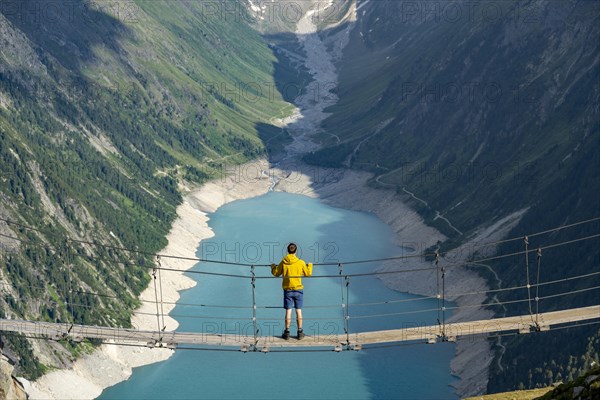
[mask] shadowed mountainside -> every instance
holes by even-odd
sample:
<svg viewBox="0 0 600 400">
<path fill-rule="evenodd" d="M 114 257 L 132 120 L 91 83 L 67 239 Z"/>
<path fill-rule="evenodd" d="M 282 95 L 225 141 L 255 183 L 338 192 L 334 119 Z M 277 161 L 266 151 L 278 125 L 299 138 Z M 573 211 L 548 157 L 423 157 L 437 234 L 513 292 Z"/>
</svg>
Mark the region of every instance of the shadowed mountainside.
<svg viewBox="0 0 600 400">
<path fill-rule="evenodd" d="M 323 148 L 303 158 L 314 165 L 356 168 L 376 173 L 371 185 L 400 194 L 432 225 L 451 238 L 441 246 L 444 251 L 465 242 L 481 229 L 523 209 L 526 213 L 507 237 L 514 237 L 599 216 L 600 164 L 599 102 L 600 98 L 600 2 L 499 1 L 471 3 L 462 1 L 439 3 L 426 2 L 366 1 L 358 3 L 358 19 L 340 65 L 339 102 L 327 110 L 333 114 L 324 122 Z M 593 326 L 562 332 L 500 340 L 493 365 L 489 390 L 543 385 L 560 378 L 576 376 L 599 354 L 592 344 L 600 334 Z M 542 258 L 543 281 L 593 272 L 600 266 L 600 247 L 595 239 L 565 249 L 548 251 Z M 477 271 L 488 278 L 492 288 L 525 285 L 524 264 L 489 263 L 492 273 L 480 267 Z M 561 298 L 551 298 L 540 303 L 544 310 L 598 303 L 594 290 Z M 598 222 L 530 242 L 531 248 L 598 233 Z M 598 275 L 585 279 L 544 288 L 545 295 L 598 286 Z M 501 293 L 489 301 L 509 301 L 522 299 L 524 292 Z M 523 250 L 523 242 L 502 245 L 498 251 L 502 254 Z M 512 306 L 510 313 L 526 311 L 527 303 Z M 500 316 L 507 312 L 500 307 L 493 308 Z M 324 31 L 323 38 L 336 32 Z"/>
</svg>

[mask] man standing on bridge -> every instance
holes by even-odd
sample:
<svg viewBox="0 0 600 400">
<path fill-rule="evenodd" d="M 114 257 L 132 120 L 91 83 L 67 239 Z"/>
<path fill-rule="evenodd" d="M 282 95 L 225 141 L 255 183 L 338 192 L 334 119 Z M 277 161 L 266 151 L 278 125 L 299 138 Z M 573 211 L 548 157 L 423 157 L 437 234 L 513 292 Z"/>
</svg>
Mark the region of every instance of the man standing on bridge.
<svg viewBox="0 0 600 400">
<path fill-rule="evenodd" d="M 271 269 L 272 275 L 276 277 L 283 276 L 282 285 L 284 293 L 285 325 L 285 329 L 282 335 L 282 339 L 289 340 L 290 336 L 290 331 L 292 308 L 295 308 L 298 328 L 297 335 L 297 339 L 300 340 L 305 337 L 302 327 L 302 316 L 303 294 L 302 276 L 312 276 L 313 263 L 307 264 L 296 256 L 297 244 L 291 243 L 287 246 L 288 255 L 283 258 L 279 265 L 271 264 Z"/>
</svg>

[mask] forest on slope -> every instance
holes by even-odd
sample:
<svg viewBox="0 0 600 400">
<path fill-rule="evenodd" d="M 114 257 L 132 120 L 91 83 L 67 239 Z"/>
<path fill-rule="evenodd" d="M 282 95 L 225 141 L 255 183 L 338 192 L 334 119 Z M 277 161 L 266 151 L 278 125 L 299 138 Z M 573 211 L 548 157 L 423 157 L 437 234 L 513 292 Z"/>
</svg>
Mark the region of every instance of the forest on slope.
<svg viewBox="0 0 600 400">
<path fill-rule="evenodd" d="M 213 6 L 223 2 L 147 1 L 89 2 L 81 0 L 48 2 L 27 0 L 0 4 L 0 217 L 22 225 L 0 221 L 0 316 L 128 327 L 137 296 L 148 285 L 153 260 L 147 255 L 120 250 L 125 247 L 151 253 L 162 248 L 183 191 L 220 174 L 226 164 L 239 163 L 279 149 L 287 136 L 272 121 L 291 110 L 280 92 L 285 81 L 301 87 L 307 75 L 285 64 L 283 46 L 297 50 L 289 20 L 265 30 L 266 37 L 258 35 L 244 1 L 232 1 L 226 12 Z M 375 173 L 372 186 L 400 193 L 431 224 L 450 237 L 443 250 L 459 245 L 479 229 L 523 209 L 527 212 L 508 236 L 513 237 L 600 216 L 599 76 L 600 8 L 597 1 L 358 1 L 358 18 L 340 64 L 339 103 L 332 107 L 321 138 L 324 149 L 304 157 L 310 163 L 367 170 Z M 591 326 L 500 341 L 488 390 L 531 387 L 578 375 L 598 354 L 599 330 Z M 33 379 L 51 368 L 63 367 L 94 344 L 61 342 L 62 347 L 40 345 L 19 336 L 2 336 L 19 359 L 19 374 Z M 600 248 L 595 240 L 543 253 L 544 281 L 598 271 Z M 488 277 L 492 288 L 524 284 L 523 266 L 521 262 L 489 264 L 497 275 Z M 597 303 L 597 291 L 542 301 L 544 311 Z M 598 233 L 598 222 L 532 241 L 531 248 Z M 543 296 L 600 285 L 597 276 L 554 286 Z M 504 310 L 495 308 L 499 315 L 527 312 L 525 303 Z M 522 248 L 521 241 L 497 249 L 503 255 Z M 520 299 L 524 292 L 510 292 L 498 297 L 499 301 Z M 345 28 L 343 24 L 321 34 L 325 37 Z"/>
<path fill-rule="evenodd" d="M 290 105 L 278 93 L 273 75 L 277 59 L 246 13 L 246 2 L 229 2 L 236 7 L 225 14 L 212 6 L 219 3 L 148 1 L 91 2 L 80 0 L 3 2 L 0 6 L 0 193 L 0 317 L 128 327 L 140 292 L 147 286 L 154 261 L 150 255 L 163 247 L 183 192 L 219 175 L 228 166 L 267 154 L 264 143 L 280 132 L 276 129 L 260 131 L 273 118 L 284 117 Z M 62 341 L 60 346 L 30 340 L 18 335 L 2 335 L 2 344 L 17 364 L 17 374 L 33 380 L 49 369 L 65 367 L 82 352 L 91 350 L 94 343 L 79 344 Z"/>
<path fill-rule="evenodd" d="M 384 1 L 358 1 L 358 18 L 340 64 L 339 103 L 327 110 L 333 114 L 324 122 L 323 148 L 304 157 L 307 162 L 317 165 L 361 169 L 375 173 L 371 184 L 383 190 L 396 190 L 430 223 L 450 238 L 441 248 L 446 251 L 468 241 L 478 230 L 515 213 L 525 212 L 507 237 L 517 237 L 600 216 L 600 119 L 600 1 L 529 1 L 472 2 Z M 576 376 L 599 357 L 597 344 L 600 332 L 595 326 L 499 340 L 488 388 L 491 392 L 520 387 L 533 387 Z M 597 272 L 600 265 L 600 247 L 597 239 L 545 251 L 541 259 L 543 282 Z M 488 265 L 495 274 L 484 268 L 474 268 L 487 278 L 492 289 L 524 285 L 527 281 L 523 257 L 496 261 Z M 599 233 L 599 221 L 531 239 L 531 249 Z M 551 297 L 540 302 L 541 311 L 598 304 L 598 291 L 587 291 L 565 296 Z M 542 287 L 539 296 L 548 296 L 600 286 L 598 274 L 585 278 Z M 490 296 L 489 302 L 521 300 L 528 293 L 524 289 Z M 528 313 L 526 301 L 504 307 L 491 308 L 499 315 Z M 497 254 L 508 254 L 525 249 L 523 240 L 501 245 Z M 536 256 L 531 256 L 530 280 L 535 281 Z M 325 38 L 334 31 L 324 31 Z"/>
</svg>

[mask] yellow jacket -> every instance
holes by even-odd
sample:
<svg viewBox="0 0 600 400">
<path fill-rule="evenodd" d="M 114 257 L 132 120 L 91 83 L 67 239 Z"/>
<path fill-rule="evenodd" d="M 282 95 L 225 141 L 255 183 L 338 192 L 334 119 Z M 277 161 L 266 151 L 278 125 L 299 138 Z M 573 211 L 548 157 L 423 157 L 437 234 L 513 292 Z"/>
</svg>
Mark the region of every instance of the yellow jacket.
<svg viewBox="0 0 600 400">
<path fill-rule="evenodd" d="M 294 254 L 288 254 L 278 265 L 272 264 L 271 269 L 272 275 L 278 277 L 283 275 L 282 286 L 284 290 L 302 290 L 303 288 L 301 276 L 312 276 L 313 263 L 309 263 L 308 265 Z"/>
</svg>

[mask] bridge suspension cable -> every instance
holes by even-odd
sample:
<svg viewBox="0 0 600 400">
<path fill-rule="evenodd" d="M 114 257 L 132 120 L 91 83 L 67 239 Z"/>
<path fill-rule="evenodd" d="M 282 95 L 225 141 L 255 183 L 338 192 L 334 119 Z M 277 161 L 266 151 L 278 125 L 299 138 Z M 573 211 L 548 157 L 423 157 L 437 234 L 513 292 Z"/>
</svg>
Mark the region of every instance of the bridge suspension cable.
<svg viewBox="0 0 600 400">
<path fill-rule="evenodd" d="M 214 260 L 192 257 L 187 257 L 150 252 L 119 246 L 72 238 L 66 238 L 66 241 L 75 243 L 91 245 L 108 249 L 116 250 L 153 257 L 153 258 L 160 257 L 164 259 L 172 259 L 201 262 L 226 265 L 252 267 L 270 267 L 270 264 L 259 264 L 232 262 L 220 260 Z M 372 259 L 343 261 L 342 264 L 347 265 L 375 263 L 414 258 L 435 257 L 435 253 L 418 253 L 392 257 Z M 600 221 L 600 217 L 595 217 L 586 220 L 541 231 L 532 233 L 525 236 L 530 238 L 574 227 L 593 222 Z M 0 221 L 24 229 L 33 231 L 48 236 L 48 232 L 5 218 L 0 217 Z M 497 241 L 487 242 L 475 245 L 474 248 L 493 246 L 500 244 L 518 240 L 522 240 L 524 236 L 511 238 Z M 341 262 L 335 262 L 314 263 L 315 266 L 337 266 Z M 9 235 L 0 234 L 2 236 L 15 240 L 23 240 Z M 442 253 L 442 257 L 450 252 Z"/>
<path fill-rule="evenodd" d="M 444 266 L 448 268 L 461 266 L 465 266 L 522 255 L 549 249 L 600 237 L 600 233 L 584 237 L 552 244 L 542 246 L 537 249 L 532 249 L 482 258 L 469 261 L 454 263 L 448 263 Z M 174 272 L 185 272 L 190 274 L 194 274 L 235 278 L 252 279 L 249 275 L 223 273 L 211 271 L 189 270 L 184 270 L 153 265 L 152 269 Z M 360 273 L 346 274 L 350 277 L 373 276 L 436 270 L 436 267 L 424 267 L 422 268 L 416 268 L 387 271 L 375 271 Z M 328 278 L 336 278 L 340 275 L 312 275 L 309 279 Z M 257 276 L 256 279 L 276 279 L 275 277 L 269 276 Z M 0 233 L 0 235 L 13 239 L 22 241 L 22 239 L 8 236 Z M 230 264 L 245 266 L 245 264 L 237 264 L 226 262 Z M 89 256 L 86 258 L 95 259 L 97 257 Z M 212 263 L 212 261 L 204 261 L 208 263 Z M 158 256 L 165 257 L 163 254 Z M 200 259 L 190 259 L 193 260 L 202 260 Z M 385 261 L 390 259 L 381 259 Z M 225 262 L 216 262 L 218 264 Z M 335 265 L 340 265 L 340 262 Z"/>
<path fill-rule="evenodd" d="M 438 308 L 431 308 L 391 313 L 387 313 L 360 315 L 350 316 L 348 312 L 344 312 L 342 316 L 334 316 L 307 318 L 303 318 L 308 321 L 331 321 L 342 318 L 344 319 L 345 323 L 352 319 L 378 318 L 435 312 L 439 310 Z M 174 318 L 208 319 L 215 320 L 230 320 L 241 321 L 245 320 L 252 321 L 254 325 L 257 321 L 277 321 L 281 318 L 257 318 L 254 313 L 252 318 L 235 317 L 212 315 L 197 315 L 175 314 L 168 314 Z M 521 303 L 528 302 L 528 297 L 523 299 L 511 300 L 500 302 L 497 301 L 488 303 L 447 307 L 446 310 L 461 310 L 465 309 Z M 600 286 L 580 289 L 545 296 L 538 298 L 541 300 L 575 294 L 600 289 Z M 540 286 L 582 278 L 600 274 L 598 271 L 597 273 L 587 274 L 574 277 L 570 277 L 548 282 L 543 282 L 538 285 Z M 71 307 L 78 307 L 88 309 L 93 308 L 96 306 L 84 304 L 71 304 Z M 140 315 L 155 316 L 155 313 L 139 311 L 134 311 L 134 314 Z M 54 301 L 50 301 L 46 304 L 61 306 L 61 303 Z M 345 324 L 344 334 L 348 337 L 349 331 Z M 480 292 L 473 292 L 470 294 L 488 293 L 484 291 Z M 159 326 L 158 332 L 165 331 Z M 519 289 L 523 287 L 514 287 L 509 289 Z M 259 330 L 255 329 L 256 335 Z"/>
<path fill-rule="evenodd" d="M 421 296 L 412 298 L 389 300 L 377 302 L 357 303 L 351 304 L 355 307 L 382 305 L 422 301 L 433 299 L 438 299 L 436 294 L 431 296 Z M 225 305 L 196 303 L 174 302 L 164 301 L 163 304 L 170 305 L 177 305 L 187 307 L 219 308 L 230 309 L 250 309 L 254 307 L 250 305 Z M 477 291 L 453 293 L 452 298 L 484 294 L 488 294 L 525 289 L 526 285 L 519 285 L 510 287 Z M 566 282 L 600 275 L 600 271 L 590 273 L 567 277 L 549 281 L 532 284 L 530 286 L 536 288 L 544 286 Z M 118 300 L 122 300 L 122 296 L 93 292 L 82 290 L 63 290 L 56 288 L 54 290 L 58 293 L 63 293 L 68 299 L 69 293 L 75 293 L 84 294 Z M 340 305 L 331 304 L 329 305 L 305 305 L 304 308 L 339 308 Z M 20 288 L 46 290 L 47 286 L 31 285 L 21 285 Z M 269 305 L 271 306 L 261 306 L 257 305 L 256 309 L 280 309 L 282 306 Z M 140 299 L 138 300 L 143 303 L 155 304 L 155 301 Z M 12 288 L 11 284 L 4 282 L 0 282 L 0 286 Z M 535 296 L 538 297 L 538 292 Z"/>
<path fill-rule="evenodd" d="M 380 270 L 356 273 L 345 273 L 343 263 L 335 263 L 338 267 L 338 274 L 323 274 L 304 278 L 310 279 L 339 278 L 341 305 L 320 305 L 313 308 L 341 308 L 341 316 L 320 316 L 303 319 L 317 321 L 336 320 L 343 319 L 344 334 L 348 347 L 351 341 L 350 321 L 356 319 L 376 318 L 438 312 L 437 323 L 442 340 L 447 340 L 446 323 L 446 310 L 457 310 L 473 308 L 500 306 L 528 302 L 529 317 L 534 325 L 540 330 L 539 311 L 539 301 L 600 289 L 600 286 L 580 288 L 565 292 L 539 295 L 539 287 L 599 275 L 599 271 L 540 283 L 542 251 L 600 237 L 600 233 L 586 236 L 534 248 L 529 248 L 529 240 L 527 236 L 513 239 L 524 239 L 525 246 L 524 250 L 456 263 L 441 263 L 439 250 L 435 252 L 435 266 L 382 271 Z M 220 320 L 252 320 L 253 332 L 253 347 L 256 352 L 260 337 L 258 321 L 273 321 L 281 318 L 258 317 L 257 309 L 280 308 L 273 306 L 257 306 L 256 287 L 257 280 L 272 279 L 281 279 L 270 275 L 257 275 L 255 267 L 264 265 L 258 265 L 153 254 L 156 258 L 152 267 L 152 277 L 154 284 L 154 302 L 147 300 L 140 300 L 144 303 L 155 303 L 156 312 L 134 311 L 133 314 L 155 316 L 157 321 L 157 342 L 162 344 L 163 336 L 166 330 L 164 304 L 224 309 L 252 309 L 252 317 L 243 318 L 228 316 L 202 315 L 170 314 L 173 318 L 190 318 Z M 478 304 L 446 307 L 446 268 L 475 264 L 517 256 L 525 256 L 525 266 L 526 284 L 505 288 L 463 293 L 452 293 L 456 297 L 495 293 L 527 289 L 527 298 L 501 301 L 495 301 Z M 353 278 L 428 271 L 435 271 L 437 275 L 437 291 L 435 296 L 407 299 L 398 299 L 376 302 L 351 304 L 356 307 L 365 306 L 386 305 L 425 300 L 437 298 L 439 307 L 434 308 L 385 313 L 350 315 L 350 283 Z M 231 278 L 249 279 L 251 284 L 252 306 L 217 305 L 168 302 L 163 302 L 161 271 L 165 271 Z M 202 270 L 184 270 L 162 266 L 161 261 L 162 257 L 229 265 L 250 266 L 250 274 L 233 274 Z M 70 277 L 66 287 L 62 292 L 71 313 L 71 325 L 67 332 L 69 335 L 75 321 L 75 307 L 92 308 L 91 304 L 76 304 L 73 299 L 73 293 L 79 293 L 101 297 L 121 299 L 115 295 L 73 290 Z M 68 239 L 63 250 L 60 246 L 57 252 L 69 274 L 73 265 L 67 243 L 69 241 L 91 244 L 95 243 Z M 357 264 L 379 262 L 425 256 L 421 254 L 415 255 L 367 260 L 348 261 L 348 264 Z M 529 255 L 532 251 L 536 253 L 537 274 L 535 284 L 530 281 Z M 598 220 L 600 217 L 533 234 L 535 236 Z M 535 317 L 533 311 L 531 289 L 535 287 Z M 45 304 L 64 306 L 60 301 L 49 301 Z M 2 236 L 23 242 L 23 239 L 0 234 Z M 92 260 L 99 257 L 85 255 Z M 327 262 L 315 265 L 332 265 Z M 149 255 L 151 254 L 134 251 L 135 253 Z M 45 287 L 37 287 L 44 293 Z M 126 251 L 130 249 L 117 248 Z M 55 292 L 61 292 L 57 287 Z M 114 247 L 101 245 L 108 248 Z M 3 286 L 11 286 L 0 283 Z"/>
</svg>

